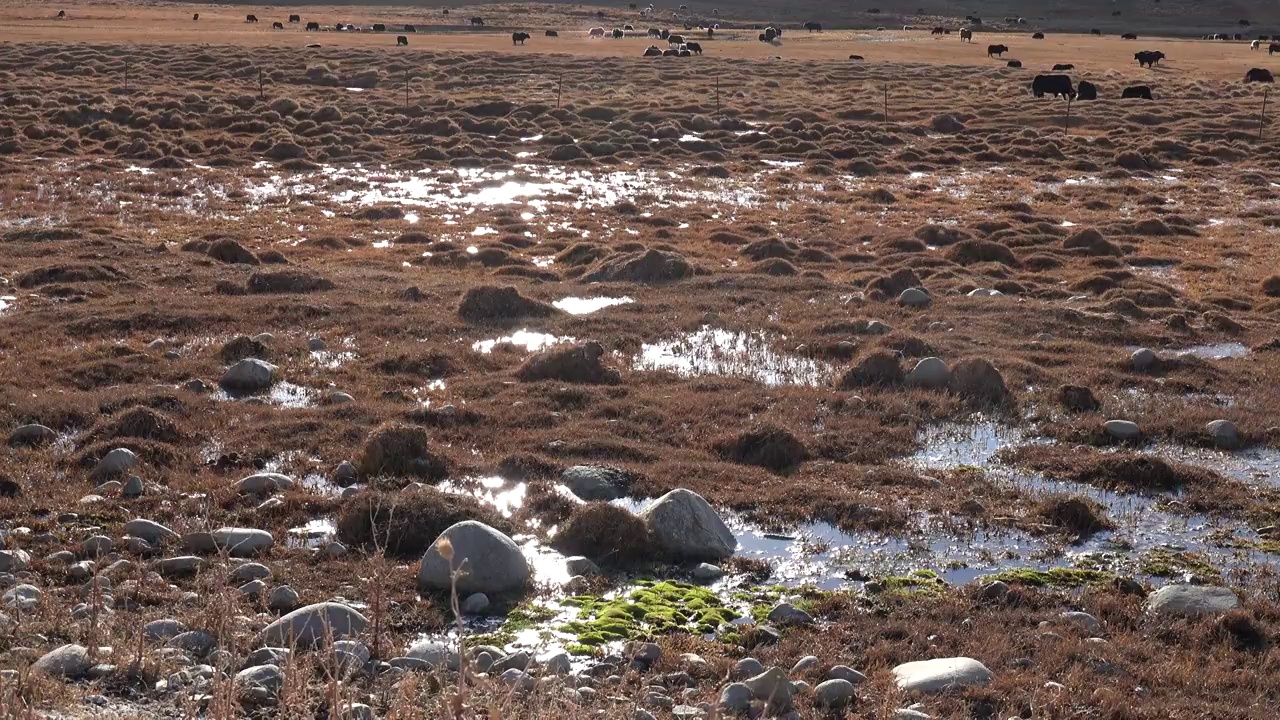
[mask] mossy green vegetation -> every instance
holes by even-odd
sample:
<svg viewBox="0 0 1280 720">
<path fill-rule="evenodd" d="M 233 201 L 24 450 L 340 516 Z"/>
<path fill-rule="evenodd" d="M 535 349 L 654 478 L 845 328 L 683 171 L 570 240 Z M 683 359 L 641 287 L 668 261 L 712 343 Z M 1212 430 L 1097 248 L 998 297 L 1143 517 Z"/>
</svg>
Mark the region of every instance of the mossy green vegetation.
<svg viewBox="0 0 1280 720">
<path fill-rule="evenodd" d="M 506 616 L 501 627 L 492 632 L 467 636 L 468 645 L 489 645 L 504 647 L 514 641 L 519 633 L 539 628 L 555 618 L 559 613 L 554 607 L 525 603 L 511 610 Z"/>
<path fill-rule="evenodd" d="M 1155 577 L 1174 577 L 1189 573 L 1209 581 L 1220 582 L 1222 578 L 1221 571 L 1210 563 L 1202 553 L 1180 551 L 1164 548 L 1155 548 L 1142 554 L 1139 564 L 1139 572 Z"/>
<path fill-rule="evenodd" d="M 614 598 L 579 596 L 567 599 L 564 604 L 579 608 L 579 618 L 556 628 L 561 632 L 575 636 L 581 647 L 596 647 L 610 642 L 645 638 L 660 634 L 680 631 L 704 634 L 712 633 L 741 616 L 730 608 L 711 590 L 682 582 L 642 580 L 629 592 Z"/>
<path fill-rule="evenodd" d="M 984 577 L 983 582 L 1001 581 L 1011 584 L 1018 584 L 1036 587 L 1052 587 L 1059 588 L 1078 587 L 1109 582 L 1113 579 L 1114 575 L 1107 571 L 1094 568 L 1051 568 L 1047 570 L 1039 570 L 1028 568 L 1014 568 Z"/>
<path fill-rule="evenodd" d="M 926 569 L 916 569 L 905 575 L 895 576 L 887 576 L 878 580 L 883 593 L 911 595 L 941 596 L 947 588 L 946 582 L 933 571 Z"/>
</svg>

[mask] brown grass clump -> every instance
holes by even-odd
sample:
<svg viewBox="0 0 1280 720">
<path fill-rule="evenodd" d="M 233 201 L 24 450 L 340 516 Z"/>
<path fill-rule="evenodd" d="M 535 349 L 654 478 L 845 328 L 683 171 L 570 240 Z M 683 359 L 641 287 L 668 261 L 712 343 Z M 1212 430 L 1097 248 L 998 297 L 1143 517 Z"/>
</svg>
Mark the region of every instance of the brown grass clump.
<svg viewBox="0 0 1280 720">
<path fill-rule="evenodd" d="M 971 358 L 962 361 L 952 368 L 951 389 L 959 395 L 976 403 L 987 405 L 1001 405 L 1007 403 L 1011 396 L 1001 373 L 989 361 L 979 358 Z"/>
<path fill-rule="evenodd" d="M 603 262 L 584 277 L 587 282 L 627 282 L 656 285 L 663 284 L 693 277 L 698 271 L 679 253 L 651 249 L 645 251 L 610 259 Z"/>
<path fill-rule="evenodd" d="M 1280 297 L 1280 275 L 1271 275 L 1262 281 L 1261 285 L 1261 289 L 1264 294 L 1269 297 Z"/>
<path fill-rule="evenodd" d="M 962 241 L 948 249 L 946 255 L 948 259 L 961 265 L 992 262 L 1015 267 L 1019 265 L 1017 258 L 1007 246 L 990 241 L 970 239 Z"/>
<path fill-rule="evenodd" d="M 177 442 L 183 438 L 183 434 L 176 423 L 171 419 L 149 407 L 134 407 L 95 431 L 91 436 L 95 440 L 106 440 L 120 438 L 134 438 L 169 443 Z"/>
<path fill-rule="evenodd" d="M 1113 527 L 1102 506 L 1079 496 L 1056 495 L 1041 502 L 1036 513 L 1054 527 L 1068 531 L 1080 539 L 1085 539 L 1096 533 Z"/>
<path fill-rule="evenodd" d="M 408 375 L 430 379 L 444 378 L 460 373 L 461 369 L 453 357 L 443 352 L 433 351 L 420 355 L 413 355 L 401 354 L 379 361 L 375 367 L 379 372 L 389 375 Z"/>
<path fill-rule="evenodd" d="M 736 463 L 761 467 L 780 474 L 794 470 L 810 456 L 805 444 L 785 429 L 770 425 L 763 425 L 734 436 L 722 438 L 714 442 L 712 446 L 715 452 L 724 459 Z"/>
<path fill-rule="evenodd" d="M 893 351 L 876 351 L 865 357 L 843 375 L 839 382 L 840 388 L 851 389 L 865 387 L 890 387 L 900 385 L 905 377 L 900 361 L 899 354 Z"/>
<path fill-rule="evenodd" d="M 1098 230 L 1091 228 L 1085 228 L 1075 232 L 1063 242 L 1063 248 L 1068 249 L 1079 249 L 1084 251 L 1086 255 L 1095 257 L 1110 256 L 1120 256 L 1124 254 L 1119 247 L 1105 238 Z"/>
<path fill-rule="evenodd" d="M 529 318 L 545 318 L 560 312 L 550 304 L 524 297 L 513 287 L 482 286 L 468 289 L 458 307 L 458 316 L 466 322 L 500 322 L 518 320 Z"/>
<path fill-rule="evenodd" d="M 1060 387 L 1058 393 L 1060 403 L 1070 412 L 1093 412 L 1101 409 L 1101 404 L 1094 395 L 1091 389 L 1087 387 L 1067 384 Z"/>
<path fill-rule="evenodd" d="M 569 555 L 584 555 L 600 565 L 623 566 L 655 558 L 658 552 L 642 520 L 626 509 L 604 502 L 593 502 L 582 505 L 574 511 L 552 541 L 557 550 Z"/>
<path fill-rule="evenodd" d="M 442 479 L 448 475 L 447 463 L 444 457 L 431 450 L 426 432 L 421 428 L 404 425 L 393 425 L 377 429 L 365 443 L 357 462 L 357 468 L 361 476 L 367 479 L 381 476 L 402 477 L 417 477 L 432 480 Z"/>
<path fill-rule="evenodd" d="M 220 351 L 220 357 L 223 362 L 230 365 L 244 359 L 253 358 L 264 360 L 269 359 L 269 350 L 265 344 L 245 336 L 237 336 L 223 345 Z"/>
<path fill-rule="evenodd" d="M 332 281 L 300 272 L 286 271 L 264 273 L 255 273 L 248 280 L 247 287 L 248 293 L 259 294 L 292 294 L 309 293 L 331 290 L 336 287 Z"/>
<path fill-rule="evenodd" d="M 1236 610 L 1222 616 L 1215 624 L 1215 630 L 1222 637 L 1237 651 L 1251 652 L 1260 652 L 1268 648 L 1271 643 L 1265 628 L 1260 625 L 1253 615 L 1244 610 Z"/>
<path fill-rule="evenodd" d="M 390 557 L 419 558 L 444 530 L 456 523 L 474 519 L 510 535 L 514 530 L 513 526 L 493 509 L 468 495 L 445 493 L 433 488 L 425 487 L 394 493 L 370 491 L 361 493 L 346 501 L 341 508 L 337 524 L 337 536 L 342 542 L 369 550 L 380 548 Z"/>
<path fill-rule="evenodd" d="M 260 265 L 260 261 L 258 257 L 239 243 L 228 238 L 222 238 L 212 243 L 209 247 L 207 252 L 208 256 L 222 263 L 231 264 Z"/>
<path fill-rule="evenodd" d="M 603 346 L 595 342 L 588 342 L 581 346 L 554 350 L 536 355 L 527 360 L 516 372 L 516 377 L 523 382 L 534 382 L 548 380 L 586 384 L 617 384 L 621 382 L 621 376 L 618 370 L 604 366 L 601 360 L 604 354 Z"/>
<path fill-rule="evenodd" d="M 1210 486 L 1220 479 L 1211 471 L 1189 465 L 1170 462 L 1158 457 L 1131 452 L 1103 453 L 1088 451 L 1067 451 L 1055 446 L 1023 446 L 1012 451 L 1011 458 L 1014 462 L 1056 478 L 1084 483 L 1107 489 L 1128 492 L 1168 492 L 1191 486 Z"/>
</svg>

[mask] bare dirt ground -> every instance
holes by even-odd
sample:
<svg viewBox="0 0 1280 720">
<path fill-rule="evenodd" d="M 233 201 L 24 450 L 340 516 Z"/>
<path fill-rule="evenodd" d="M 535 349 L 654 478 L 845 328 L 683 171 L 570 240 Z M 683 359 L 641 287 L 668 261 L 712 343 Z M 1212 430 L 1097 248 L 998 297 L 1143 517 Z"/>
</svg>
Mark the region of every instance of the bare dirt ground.
<svg viewBox="0 0 1280 720">
<path fill-rule="evenodd" d="M 649 39 L 589 40 L 596 8 L 528 5 L 434 10 L 374 7 L 0 4 L 0 426 L 15 432 L 0 452 L 5 622 L 0 627 L 0 712 L 20 716 L 328 716 L 357 701 L 379 716 L 544 716 L 603 710 L 607 717 L 717 713 L 732 664 L 746 655 L 785 669 L 811 654 L 814 667 L 792 671 L 795 712 L 826 712 L 811 688 L 847 664 L 865 674 L 848 715 L 881 719 L 918 701 L 934 717 L 1270 718 L 1278 702 L 1276 524 L 1280 522 L 1280 147 L 1248 68 L 1280 65 L 1245 43 L 979 33 L 971 45 L 925 32 L 794 30 L 773 45 L 756 40 L 757 30 L 722 30 L 698 58 L 640 58 Z M 565 487 L 568 467 L 607 466 L 624 514 L 678 487 L 703 495 L 725 517 L 740 543 L 710 591 L 750 619 L 709 632 L 673 632 L 671 609 L 636 600 L 642 619 L 604 640 L 658 640 L 658 662 L 628 665 L 635 649 L 600 641 L 601 618 L 554 619 L 566 594 L 636 593 L 637 577 L 690 580 L 692 569 L 590 514 Z M 567 649 L 575 654 L 575 673 L 560 679 L 547 664 L 530 665 L 529 693 L 511 691 L 526 681 L 471 674 L 472 695 L 454 694 L 456 674 L 388 666 L 421 639 L 453 641 L 448 598 L 416 587 L 420 555 L 438 533 L 460 518 L 479 518 L 517 537 L 535 560 L 534 587 L 498 594 L 472 627 L 495 653 Z M 352 663 L 323 653 L 276 661 L 288 671 L 266 698 L 248 677 L 232 680 L 280 610 L 265 598 L 284 584 L 299 593 L 298 605 L 341 599 L 370 618 Z M 984 662 L 994 679 L 984 686 L 923 697 L 895 685 L 892 667 L 930 657 L 968 656 Z M 1166 584 L 1227 585 L 1242 608 L 1182 619 L 1144 606 L 1146 592 Z M 240 563 L 201 544 L 200 532 L 228 526 L 269 531 L 265 587 L 245 589 Z M 1032 76 L 1064 62 L 1099 88 L 1099 101 L 1036 99 Z M 416 24 L 409 48 L 393 44 L 402 29 L 382 33 L 271 31 L 292 12 L 322 23 Z M 95 649 L 72 683 L 31 668 L 47 652 L 68 643 Z M 275 366 L 269 389 L 221 389 L 227 369 L 248 357 Z M 573 582 L 550 545 L 590 551 L 606 578 Z M 756 627 L 787 593 L 815 625 Z M 137 544 L 124 523 L 145 517 L 189 537 Z M 151 620 L 175 619 L 207 635 L 166 647 Z M 189 577 L 159 561 L 194 554 L 205 568 Z M 1132 60 L 1136 50 L 1162 50 L 1168 58 L 1151 70 Z M 137 465 L 108 473 L 101 463 L 117 448 Z M 1152 87 L 1155 100 L 1119 100 L 1131 84 Z M 411 521 L 365 520 L 392 506 Z M 261 470 L 294 482 L 241 481 Z M 987 58 L 988 44 L 1008 44 L 1006 59 Z M 457 27 L 482 12 L 489 30 Z"/>
</svg>

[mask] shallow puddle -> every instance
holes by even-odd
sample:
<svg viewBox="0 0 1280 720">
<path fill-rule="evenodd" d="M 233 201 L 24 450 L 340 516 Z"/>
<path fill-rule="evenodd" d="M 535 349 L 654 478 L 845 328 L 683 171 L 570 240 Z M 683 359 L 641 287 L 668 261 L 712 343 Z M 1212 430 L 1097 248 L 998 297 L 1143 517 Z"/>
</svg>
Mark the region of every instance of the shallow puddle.
<svg viewBox="0 0 1280 720">
<path fill-rule="evenodd" d="M 951 425 L 925 430 L 920 437 L 921 450 L 908 458 L 908 463 L 922 469 L 946 470 L 968 467 L 982 470 L 988 479 L 1001 482 L 1031 496 L 1061 494 L 1086 497 L 1103 505 L 1117 528 L 1097 533 L 1072 548 L 1073 553 L 1094 553 L 1135 560 L 1142 552 L 1174 549 L 1202 553 L 1219 569 L 1238 569 L 1269 561 L 1264 554 L 1228 549 L 1211 542 L 1211 535 L 1229 535 L 1248 541 L 1257 540 L 1257 534 L 1246 525 L 1233 520 L 1196 515 L 1173 514 L 1157 507 L 1160 500 L 1176 497 L 1176 493 L 1142 495 L 1110 492 L 1085 484 L 1051 479 L 1002 464 L 996 456 L 1000 450 L 1032 442 L 1050 442 L 1041 438 L 1027 438 L 1023 432 L 987 420 L 970 425 Z M 1251 454 L 1204 453 L 1172 458 L 1189 462 L 1235 477 L 1260 474 L 1270 477 L 1272 464 L 1280 461 L 1280 453 L 1256 452 Z M 1151 454 L 1174 456 L 1166 449 Z"/>
<path fill-rule="evenodd" d="M 491 353 L 495 347 L 502 345 L 512 345 L 531 352 L 536 352 L 560 343 L 573 342 L 574 338 L 558 336 L 522 329 L 510 335 L 488 340 L 477 341 L 471 345 L 473 350 L 484 354 Z"/>
<path fill-rule="evenodd" d="M 258 402 L 293 409 L 315 407 L 318 391 L 310 388 L 285 381 L 274 384 L 266 394 L 232 394 L 222 390 L 217 391 L 212 395 L 215 400 L 224 401 Z"/>
<path fill-rule="evenodd" d="M 654 204 L 665 207 L 712 203 L 748 206 L 762 204 L 765 194 L 752 183 L 702 179 L 690 183 L 688 176 L 676 170 L 635 169 L 608 171 L 522 164 L 510 169 L 426 169 L 409 172 L 391 170 L 385 167 L 325 166 L 318 173 L 289 175 L 287 179 L 277 174 L 249 182 L 243 190 L 259 204 L 304 194 L 327 196 L 336 204 L 391 205 L 462 210 L 515 204 L 529 207 L 534 213 L 545 214 L 555 206 L 583 209 L 607 208 L 642 194 Z M 325 190 L 336 185 L 343 189 Z"/>
<path fill-rule="evenodd" d="M 633 365 L 637 371 L 670 371 L 682 377 L 707 376 L 738 377 L 756 381 L 769 386 L 786 385 L 826 386 L 831 383 L 836 373 L 835 368 L 829 364 L 776 351 L 772 345 L 772 338 L 765 333 L 722 330 L 705 326 L 699 330 L 673 339 L 643 345 Z"/>
<path fill-rule="evenodd" d="M 312 520 L 304 525 L 289 529 L 286 541 L 286 546 L 292 548 L 314 548 L 323 547 L 335 537 L 337 530 L 334 518 L 324 517 Z"/>
<path fill-rule="evenodd" d="M 350 352 L 330 351 L 326 350 L 324 351 L 311 351 L 310 353 L 312 362 L 317 366 L 326 369 L 336 369 L 359 358 L 355 352 Z"/>
<path fill-rule="evenodd" d="M 447 481 L 436 486 L 443 492 L 469 495 L 493 507 L 504 517 L 509 518 L 522 507 L 527 489 L 526 483 L 520 482 L 512 483 L 501 477 L 490 476 L 464 479 L 457 481 Z"/>
<path fill-rule="evenodd" d="M 1193 356 L 1208 360 L 1218 360 L 1246 357 L 1249 353 L 1248 347 L 1240 343 L 1231 342 L 1227 343 L 1198 345 L 1167 351 L 1176 356 Z"/>
<path fill-rule="evenodd" d="M 610 297 L 568 297 L 552 302 L 553 306 L 571 315 L 582 315 L 591 314 L 610 307 L 633 303 L 634 299 L 625 296 L 616 298 Z"/>
</svg>

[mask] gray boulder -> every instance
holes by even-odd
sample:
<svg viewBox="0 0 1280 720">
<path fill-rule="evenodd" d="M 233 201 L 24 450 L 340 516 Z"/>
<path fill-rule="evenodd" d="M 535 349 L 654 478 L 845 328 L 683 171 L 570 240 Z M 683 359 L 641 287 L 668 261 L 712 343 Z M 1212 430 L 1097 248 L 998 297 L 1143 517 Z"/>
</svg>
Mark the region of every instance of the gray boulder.
<svg viewBox="0 0 1280 720">
<path fill-rule="evenodd" d="M 264 579 L 269 578 L 272 574 L 271 570 L 267 567 L 259 563 L 252 562 L 248 562 L 240 565 L 233 570 L 231 574 L 231 579 L 236 582 L 242 583 L 260 579 Z"/>
<path fill-rule="evenodd" d="M 268 596 L 267 605 L 268 609 L 279 612 L 288 612 L 294 610 L 298 606 L 300 599 L 297 592 L 287 585 L 281 585 L 273 589 Z"/>
<path fill-rule="evenodd" d="M 136 475 L 132 475 L 125 482 L 121 491 L 121 495 L 126 498 L 133 498 L 141 496 L 144 492 L 144 487 L 142 479 Z"/>
<path fill-rule="evenodd" d="M 268 664 L 246 668 L 235 675 L 233 685 L 240 698 L 251 703 L 264 704 L 273 704 L 278 698 L 279 693 L 284 681 L 284 674 L 279 666 Z"/>
<path fill-rule="evenodd" d="M 257 473 L 246 477 L 237 482 L 234 487 L 237 492 L 243 494 L 268 494 L 283 489 L 287 489 L 293 486 L 293 480 L 285 475 L 277 473 Z"/>
<path fill-rule="evenodd" d="M 206 564 L 202 558 L 195 556 L 177 556 L 156 561 L 155 570 L 163 576 L 170 577 L 194 574 L 200 570 Z"/>
<path fill-rule="evenodd" d="M 219 549 L 224 549 L 233 557 L 247 557 L 256 555 L 272 547 L 274 541 L 271 533 L 264 530 L 248 528 L 221 528 L 212 532 L 213 538 Z"/>
<path fill-rule="evenodd" d="M 855 696 L 855 687 L 851 682 L 841 679 L 832 679 L 820 683 L 814 690 L 814 696 L 816 701 L 820 706 L 833 709 L 840 709 L 846 707 Z"/>
<path fill-rule="evenodd" d="M 520 588 L 529 581 L 531 573 L 528 563 L 520 549 L 512 539 L 488 525 L 475 521 L 463 521 L 448 528 L 439 536 L 449 540 L 453 550 L 452 562 L 441 556 L 438 549 L 439 537 L 422 557 L 418 580 L 419 586 L 424 589 L 447 590 L 451 587 L 452 568 L 465 567 L 466 573 L 457 580 L 457 591 L 464 594 L 478 593 L 497 594 Z"/>
<path fill-rule="evenodd" d="M 773 711 L 778 713 L 790 711 L 792 701 L 792 688 L 785 671 L 778 667 L 774 667 L 758 675 L 745 680 L 743 684 L 749 688 L 756 699 L 765 701 L 768 708 Z"/>
<path fill-rule="evenodd" d="M 1124 420 L 1109 420 L 1104 423 L 1104 431 L 1110 436 L 1118 440 L 1124 441 L 1135 440 L 1142 436 L 1139 427 L 1135 422 Z"/>
<path fill-rule="evenodd" d="M 927 357 L 920 360 L 906 378 L 907 384 L 917 387 L 921 387 L 929 389 L 941 389 L 946 387 L 951 377 L 951 370 L 945 362 L 936 357 Z"/>
<path fill-rule="evenodd" d="M 1232 591 L 1224 587 L 1177 584 L 1165 586 L 1151 593 L 1147 600 L 1147 609 L 1153 614 L 1173 616 L 1193 616 L 1222 614 L 1240 607 L 1239 597 Z"/>
<path fill-rule="evenodd" d="M 1068 611 L 1062 613 L 1060 617 L 1064 621 L 1077 625 L 1091 633 L 1096 633 L 1102 631 L 1102 626 L 1099 620 L 1091 614 L 1077 611 Z"/>
<path fill-rule="evenodd" d="M 216 638 L 210 634 L 202 631 L 186 631 L 178 634 L 168 640 L 167 647 L 180 649 L 198 658 L 203 658 L 218 649 L 218 643 Z"/>
<path fill-rule="evenodd" d="M 720 697 L 719 706 L 725 713 L 736 715 L 744 715 L 751 709 L 751 705 L 754 695 L 750 687 L 742 683 L 731 683 L 723 688 Z"/>
<path fill-rule="evenodd" d="M 488 609 L 490 602 L 489 598 L 483 593 L 473 593 L 462 600 L 460 604 L 460 609 L 463 614 L 473 615 L 481 613 Z"/>
<path fill-rule="evenodd" d="M 676 489 L 664 495 L 638 514 L 654 538 L 666 553 L 675 557 L 696 560 L 718 560 L 732 555 L 737 546 L 736 538 L 709 503 L 699 495 L 686 489 Z"/>
<path fill-rule="evenodd" d="M 568 675 L 572 668 L 569 656 L 566 652 L 561 651 L 552 653 L 549 657 L 542 659 L 540 663 L 546 673 L 558 675 Z"/>
<path fill-rule="evenodd" d="M 626 473 L 618 469 L 601 466 L 573 466 L 562 472 L 561 481 L 574 495 L 585 501 L 609 501 L 623 497 L 629 488 L 630 482 Z"/>
<path fill-rule="evenodd" d="M 796 608 L 789 603 L 783 602 L 775 606 L 770 612 L 767 618 L 769 622 L 781 625 L 808 625 L 814 622 L 813 617 L 803 610 Z"/>
<path fill-rule="evenodd" d="M 992 678 L 990 670 L 976 660 L 965 657 L 954 657 L 910 662 L 896 666 L 892 671 L 897 685 L 901 690 L 909 692 L 935 693 L 958 688 L 988 684 Z"/>
<path fill-rule="evenodd" d="M 37 424 L 28 424 L 17 428 L 9 435 L 7 443 L 11 447 L 36 447 L 53 443 L 57 438 L 57 434 L 53 429 Z"/>
<path fill-rule="evenodd" d="M 220 386 L 226 391 L 236 393 L 258 393 L 269 389 L 276 379 L 277 367 L 262 360 L 254 358 L 248 358 L 239 361 L 228 369 L 219 381 Z"/>
<path fill-rule="evenodd" d="M 1222 419 L 1209 422 L 1204 429 L 1208 435 L 1213 441 L 1216 447 L 1227 450 L 1234 450 L 1239 448 L 1241 444 L 1238 428 L 1232 421 Z"/>
<path fill-rule="evenodd" d="M 144 635 L 147 639 L 155 641 L 166 641 L 187 631 L 186 625 L 176 619 L 162 619 L 146 623 L 143 628 Z"/>
<path fill-rule="evenodd" d="M 31 610 L 38 606 L 43 594 L 37 587 L 29 584 L 19 584 L 5 591 L 0 600 L 4 607 L 24 611 Z"/>
<path fill-rule="evenodd" d="M 367 626 L 367 619 L 360 613 L 349 606 L 334 602 L 324 602 L 303 607 L 289 613 L 267 626 L 262 632 L 262 643 L 273 646 L 311 648 L 324 643 L 327 639 L 338 640 L 359 635 Z"/>
<path fill-rule="evenodd" d="M 757 675 L 763 672 L 764 668 L 761 662 L 753 657 L 748 657 L 737 661 L 732 669 L 730 677 L 737 679 L 743 679 Z"/>
<path fill-rule="evenodd" d="M 282 667 L 287 663 L 292 653 L 288 649 L 282 648 L 264 647 L 251 652 L 246 658 L 241 667 L 246 668 L 262 665 L 276 665 Z"/>
<path fill-rule="evenodd" d="M 828 671 L 827 676 L 830 679 L 840 679 L 845 680 L 854 685 L 858 685 L 867 681 L 866 675 L 850 667 L 843 665 L 835 665 Z"/>
<path fill-rule="evenodd" d="M 922 288 L 917 287 L 904 289 L 898 298 L 899 304 L 906 307 L 921 307 L 929 305 L 932 300 L 931 296 Z"/>
<path fill-rule="evenodd" d="M 137 463 L 137 455 L 132 451 L 125 448 L 117 448 L 108 452 L 98 463 L 92 473 L 92 477 L 96 480 L 117 477 L 132 469 Z"/>
<path fill-rule="evenodd" d="M 697 565 L 692 571 L 692 575 L 695 579 L 706 582 L 713 581 L 723 577 L 724 573 L 723 569 L 717 565 L 703 562 Z"/>
<path fill-rule="evenodd" d="M 1133 369 L 1139 372 L 1144 372 L 1150 369 L 1156 364 L 1157 358 L 1156 353 L 1147 348 L 1141 348 L 1132 353 L 1131 360 Z"/>
<path fill-rule="evenodd" d="M 134 519 L 125 523 L 124 528 L 125 534 L 142 539 L 150 544 L 155 545 L 167 540 L 174 540 L 178 538 L 178 534 L 172 530 L 151 520 L 141 519 Z"/>
<path fill-rule="evenodd" d="M 9 573 L 16 573 L 25 570 L 29 567 L 31 560 L 30 554 L 24 550 L 18 549 L 13 550 L 0 550 L 0 572 Z"/>
<path fill-rule="evenodd" d="M 600 568 L 588 558 L 581 556 L 574 556 L 566 559 L 566 568 L 570 576 L 594 576 L 602 574 Z"/>
<path fill-rule="evenodd" d="M 519 651 L 505 656 L 499 660 L 495 661 L 491 667 L 490 671 L 500 673 L 513 668 L 523 671 L 527 670 L 530 664 L 531 659 L 527 652 Z"/>
<path fill-rule="evenodd" d="M 110 554 L 113 548 L 113 542 L 109 537 L 98 535 L 90 537 L 83 541 L 82 546 L 82 552 L 85 557 L 94 558 Z"/>
<path fill-rule="evenodd" d="M 421 640 L 410 646 L 406 651 L 404 657 L 425 663 L 432 668 L 442 668 L 456 670 L 460 665 L 459 655 L 447 645 L 441 642 L 426 640 Z"/>
<path fill-rule="evenodd" d="M 45 654 L 36 661 L 31 668 L 33 672 L 49 676 L 70 679 L 77 679 L 86 676 L 94 663 L 90 658 L 85 647 L 75 644 L 67 644 Z"/>
</svg>

